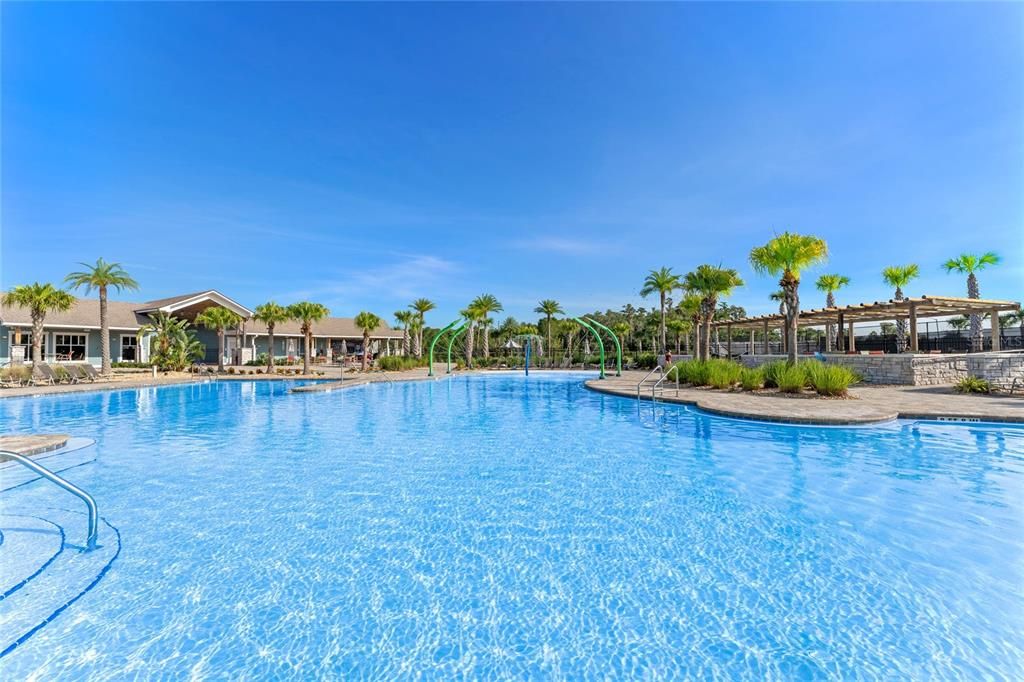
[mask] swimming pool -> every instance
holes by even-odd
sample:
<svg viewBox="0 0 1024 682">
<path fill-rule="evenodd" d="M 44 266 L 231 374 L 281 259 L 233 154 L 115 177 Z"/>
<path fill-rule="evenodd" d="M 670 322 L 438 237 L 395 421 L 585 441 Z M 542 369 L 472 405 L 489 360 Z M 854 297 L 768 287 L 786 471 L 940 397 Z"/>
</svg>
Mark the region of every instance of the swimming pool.
<svg viewBox="0 0 1024 682">
<path fill-rule="evenodd" d="M 95 439 L 95 461 L 64 473 L 96 497 L 103 517 L 101 560 L 84 560 L 66 579 L 89 589 L 0 660 L 3 679 L 235 678 L 252 679 L 367 677 L 577 678 L 582 677 L 979 678 L 1024 676 L 1024 430 L 1010 426 L 902 422 L 859 428 L 813 428 L 745 422 L 589 392 L 579 374 L 461 376 L 436 382 L 377 384 L 328 393 L 292 394 L 275 382 L 234 382 L 0 401 L 3 431 L 60 431 Z M 19 518 L 35 545 L 59 545 L 55 522 L 73 544 L 85 534 L 78 501 L 43 481 L 0 492 L 0 514 Z M 38 591 L 39 614 L 68 600 L 52 565 L 38 574 L 56 587 Z M 0 553 L 19 537 L 7 531 Z"/>
</svg>

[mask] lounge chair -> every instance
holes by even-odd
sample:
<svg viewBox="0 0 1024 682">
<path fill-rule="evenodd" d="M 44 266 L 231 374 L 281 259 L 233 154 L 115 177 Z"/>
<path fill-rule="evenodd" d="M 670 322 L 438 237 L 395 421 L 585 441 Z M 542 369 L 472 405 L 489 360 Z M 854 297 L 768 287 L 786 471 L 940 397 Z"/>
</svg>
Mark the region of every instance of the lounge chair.
<svg viewBox="0 0 1024 682">
<path fill-rule="evenodd" d="M 95 379 L 88 371 L 87 367 L 91 369 L 92 365 L 80 364 L 70 364 L 66 366 L 69 372 L 73 384 L 74 383 L 80 383 L 84 381 L 87 381 L 91 383 L 95 381 Z"/>
<path fill-rule="evenodd" d="M 91 382 L 95 382 L 108 381 L 108 378 L 99 373 L 91 363 L 84 363 L 78 366 L 84 375 L 84 378 Z"/>
<path fill-rule="evenodd" d="M 33 367 L 31 381 L 33 385 L 57 385 L 61 382 L 52 368 L 45 362 L 38 362 Z"/>
</svg>

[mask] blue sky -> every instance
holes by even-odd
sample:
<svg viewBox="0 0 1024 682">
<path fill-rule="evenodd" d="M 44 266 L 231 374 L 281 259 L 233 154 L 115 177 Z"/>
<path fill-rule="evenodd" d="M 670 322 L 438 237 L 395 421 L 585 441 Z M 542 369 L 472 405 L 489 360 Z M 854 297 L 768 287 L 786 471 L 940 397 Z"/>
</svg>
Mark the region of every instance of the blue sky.
<svg viewBox="0 0 1024 682">
<path fill-rule="evenodd" d="M 2 223 L 0 227 L 0 286 L 61 279 L 78 261 L 101 257 L 122 262 L 143 285 L 137 300 L 214 287 L 247 304 L 313 299 L 346 317 L 366 308 L 387 316 L 420 295 L 440 303 L 434 324 L 442 324 L 477 293 L 493 292 L 516 317 L 529 318 L 538 298 L 556 298 L 571 312 L 644 304 L 636 293 L 647 270 L 665 265 L 682 273 L 703 261 L 737 267 L 748 282 L 731 300 L 755 313 L 772 311 L 773 280 L 753 274 L 745 262 L 749 250 L 783 229 L 814 233 L 829 241 L 829 265 L 805 275 L 804 303 L 821 304 L 809 281 L 821 271 L 840 272 L 854 279 L 841 303 L 890 298 L 878 274 L 884 265 L 918 262 L 924 274 L 907 293 L 965 295 L 963 278 L 944 274 L 940 262 L 962 251 L 997 250 L 1005 263 L 982 274 L 982 296 L 1021 299 L 1024 274 L 1024 5 L 712 5 L 144 4 L 2 4 Z"/>
</svg>

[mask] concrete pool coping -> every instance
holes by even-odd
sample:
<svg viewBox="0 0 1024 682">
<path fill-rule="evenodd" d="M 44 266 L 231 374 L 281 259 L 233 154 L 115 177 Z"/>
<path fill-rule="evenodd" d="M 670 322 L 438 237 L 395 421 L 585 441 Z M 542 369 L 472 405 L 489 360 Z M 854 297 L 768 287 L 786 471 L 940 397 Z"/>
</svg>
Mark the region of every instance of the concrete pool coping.
<svg viewBox="0 0 1024 682">
<path fill-rule="evenodd" d="M 777 423 L 832 425 L 849 425 L 881 423 L 898 419 L 919 419 L 1024 423 L 1024 398 L 1001 395 L 963 395 L 955 393 L 950 385 L 934 386 L 863 386 L 850 389 L 852 399 L 828 399 L 809 397 L 792 397 L 774 393 L 757 393 L 681 387 L 677 397 L 674 383 L 666 383 L 657 400 L 668 403 L 694 406 L 703 411 L 722 416 Z M 592 379 L 585 382 L 587 388 L 596 392 L 636 399 L 638 382 L 645 376 L 646 372 L 624 372 L 620 378 L 610 375 L 605 379 Z M 650 387 L 639 396 L 643 400 L 651 400 Z"/>
</svg>

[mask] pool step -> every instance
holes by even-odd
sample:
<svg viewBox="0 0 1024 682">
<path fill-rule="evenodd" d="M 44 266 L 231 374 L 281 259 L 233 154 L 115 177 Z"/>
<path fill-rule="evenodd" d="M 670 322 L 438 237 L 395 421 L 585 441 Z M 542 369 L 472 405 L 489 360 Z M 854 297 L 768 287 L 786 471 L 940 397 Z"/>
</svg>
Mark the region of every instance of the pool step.
<svg viewBox="0 0 1024 682">
<path fill-rule="evenodd" d="M 64 550 L 64 535 L 60 527 L 44 519 L 28 515 L 1 514 L 0 519 L 0 531 L 2 535 L 0 546 L 0 602 L 18 590 L 39 573 Z"/>
<path fill-rule="evenodd" d="M 86 518 L 84 514 L 62 509 L 47 508 L 39 511 L 36 518 L 50 525 L 36 525 L 35 538 L 28 537 L 33 533 L 24 520 L 28 515 L 7 514 L 2 518 L 4 542 L 0 550 L 4 550 L 9 543 L 18 542 L 12 549 L 21 548 L 32 555 L 18 558 L 8 580 L 14 581 L 0 586 L 7 596 L 0 600 L 0 658 L 10 654 L 21 644 L 74 604 L 101 580 L 119 553 L 121 546 L 118 531 L 105 520 L 101 520 L 97 549 L 85 552 L 81 544 L 85 535 Z M 54 527 L 61 540 L 58 551 L 54 551 Z"/>
</svg>

